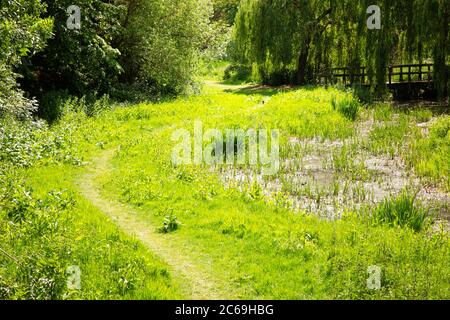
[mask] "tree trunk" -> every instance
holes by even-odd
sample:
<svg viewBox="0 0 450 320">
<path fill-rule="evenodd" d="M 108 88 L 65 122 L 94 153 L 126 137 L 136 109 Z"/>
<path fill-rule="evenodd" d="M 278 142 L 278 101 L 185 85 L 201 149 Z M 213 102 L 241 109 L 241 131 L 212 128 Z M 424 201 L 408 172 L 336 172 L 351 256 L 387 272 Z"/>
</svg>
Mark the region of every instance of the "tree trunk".
<svg viewBox="0 0 450 320">
<path fill-rule="evenodd" d="M 302 85 L 306 84 L 306 78 L 307 64 L 309 53 L 309 43 L 308 43 L 300 50 L 300 54 L 299 54 L 297 70 L 296 75 L 296 80 L 297 84 Z"/>
<path fill-rule="evenodd" d="M 442 20 L 440 21 L 439 28 L 440 32 L 437 36 L 437 42 L 434 49 L 434 69 L 435 77 L 434 82 L 437 89 L 439 98 L 444 100 L 448 95 L 448 85 L 449 77 L 446 62 L 447 58 L 448 46 L 447 42 L 449 33 L 448 26 L 448 20 L 450 13 L 447 9 L 447 7 L 444 7 L 444 11 L 442 15 Z"/>
</svg>

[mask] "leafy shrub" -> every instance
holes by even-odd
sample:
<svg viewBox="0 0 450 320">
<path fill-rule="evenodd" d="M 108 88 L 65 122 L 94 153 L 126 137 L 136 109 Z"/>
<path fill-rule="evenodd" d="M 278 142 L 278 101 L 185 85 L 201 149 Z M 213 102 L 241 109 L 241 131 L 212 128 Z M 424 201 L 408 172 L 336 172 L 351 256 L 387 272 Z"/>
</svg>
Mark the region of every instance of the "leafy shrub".
<svg viewBox="0 0 450 320">
<path fill-rule="evenodd" d="M 0 119 L 12 116 L 14 118 L 23 120 L 25 119 L 29 119 L 33 112 L 35 112 L 37 108 L 37 104 L 35 100 L 32 100 L 25 98 L 22 90 L 20 90 L 16 84 L 16 75 L 12 71 L 7 69 L 5 65 L 2 65 L 0 60 Z"/>
<path fill-rule="evenodd" d="M 118 76 L 122 70 L 118 62 L 120 52 L 112 46 L 113 40 L 122 29 L 120 25 L 121 16 L 126 10 L 125 6 L 98 0 L 80 0 L 74 3 L 69 0 L 40 0 L 46 8 L 45 15 L 50 17 L 54 21 L 53 32 L 54 36 L 47 43 L 43 51 L 28 59 L 26 66 L 20 70 L 24 77 L 24 89 L 34 95 L 39 96 L 43 91 L 58 90 L 67 90 L 72 94 L 80 95 L 92 92 L 107 92 L 108 88 L 116 82 Z M 66 25 L 67 17 L 66 11 L 69 6 L 74 4 L 80 7 L 82 14 L 82 27 L 78 30 L 70 30 Z"/>
<path fill-rule="evenodd" d="M 38 162 L 62 162 L 76 164 L 80 164 L 80 161 L 75 157 L 70 137 L 70 133 L 75 129 L 73 125 L 69 123 L 65 123 L 51 131 L 45 121 L 28 121 L 24 122 L 12 121 L 0 121 L 0 161 L 11 163 L 19 167 L 28 167 Z"/>
<path fill-rule="evenodd" d="M 0 241 L 1 245 L 0 260 L 2 275 L 0 279 L 0 299 L 61 299 L 66 289 L 66 277 L 65 272 L 71 251 L 70 246 L 66 240 L 69 235 L 65 226 L 68 218 L 64 213 L 71 209 L 75 204 L 72 194 L 65 191 L 51 192 L 41 197 L 36 196 L 14 173 L 0 172 Z"/>
<path fill-rule="evenodd" d="M 64 113 L 65 102 L 69 99 L 69 95 L 67 91 L 48 91 L 40 98 L 38 110 L 38 116 L 43 119 L 47 120 L 50 124 L 62 117 Z"/>
<path fill-rule="evenodd" d="M 177 230 L 179 226 L 179 222 L 177 218 L 173 213 L 173 209 L 169 209 L 170 213 L 171 214 L 166 215 L 163 222 L 163 226 L 159 228 L 158 229 L 159 232 L 164 234 L 172 232 Z"/>
<path fill-rule="evenodd" d="M 420 123 L 427 122 L 431 120 L 433 116 L 433 114 L 431 110 L 427 109 L 419 108 L 421 109 L 416 109 L 412 111 L 411 110 L 411 114 L 414 118 L 416 122 Z"/>
<path fill-rule="evenodd" d="M 251 77 L 251 72 L 252 74 L 251 68 L 247 66 L 241 65 L 232 64 L 225 69 L 224 74 L 224 80 L 228 81 L 229 82 L 242 82 L 249 81 Z"/>
<path fill-rule="evenodd" d="M 410 195 L 407 191 L 403 191 L 398 197 L 394 198 L 386 199 L 376 208 L 372 214 L 372 219 L 375 224 L 387 224 L 391 226 L 409 227 L 410 228 L 417 232 L 423 230 L 431 221 L 432 217 L 427 209 L 421 206 L 421 204 L 416 201 L 416 195 Z"/>
</svg>

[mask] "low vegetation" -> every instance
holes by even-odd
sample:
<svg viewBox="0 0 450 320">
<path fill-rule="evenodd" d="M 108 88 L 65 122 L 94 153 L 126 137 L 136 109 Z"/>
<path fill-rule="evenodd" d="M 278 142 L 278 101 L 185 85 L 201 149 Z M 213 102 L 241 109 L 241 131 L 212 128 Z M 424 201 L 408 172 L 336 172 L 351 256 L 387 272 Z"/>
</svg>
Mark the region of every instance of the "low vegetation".
<svg viewBox="0 0 450 320">
<path fill-rule="evenodd" d="M 410 86 L 408 94 L 435 97 L 448 106 L 449 76 L 448 0 L 379 0 L 369 17 L 366 1 L 347 0 L 307 1 L 251 0 L 77 0 L 0 0 L 0 299 L 355 299 L 450 299 L 450 241 L 449 237 L 450 179 L 450 122 L 447 109 L 421 106 L 400 107 L 391 102 L 386 82 L 389 65 L 429 62 L 428 77 L 435 89 Z M 218 135 L 228 129 L 270 131 L 280 134 L 257 137 L 260 145 L 265 139 L 276 152 L 275 171 L 266 176 L 263 164 L 176 165 L 172 161 L 174 146 L 173 133 L 180 130 L 192 139 L 198 123 Z M 212 146 L 206 138 L 200 143 L 216 156 L 227 147 L 217 141 Z M 368 282 L 373 269 L 381 270 L 381 287 L 373 288 Z M 332 73 L 335 67 L 349 67 L 342 77 Z M 366 18 L 376 21 L 382 28 L 371 28 Z M 238 155 L 239 139 L 230 142 Z M 356 82 L 362 77 L 360 85 L 348 87 L 345 82 Z M 364 67 L 364 76 L 352 73 Z M 264 157 L 263 148 L 258 149 L 260 162 Z M 404 73 L 393 80 L 407 79 Z M 194 155 L 186 148 L 187 158 Z M 280 149 L 275 148 L 278 136 Z"/>
<path fill-rule="evenodd" d="M 112 162 L 113 170 L 104 174 L 98 182 L 103 196 L 135 208 L 142 219 L 160 231 L 159 237 L 170 236 L 175 247 L 188 245 L 203 254 L 191 256 L 201 265 L 205 253 L 211 263 L 211 272 L 242 298 L 316 299 L 321 298 L 365 299 L 448 298 L 450 244 L 447 231 L 432 231 L 433 221 L 426 204 L 421 204 L 408 192 L 386 199 L 369 212 L 371 219 L 361 218 L 368 210 L 344 209 L 340 220 L 327 220 L 301 210 L 292 210 L 292 193 L 283 191 L 268 195 L 266 187 L 249 183 L 247 188 L 224 184 L 218 170 L 213 172 L 208 167 L 172 166 L 170 159 L 173 143 L 169 138 L 175 128 L 183 127 L 192 130 L 194 120 L 201 119 L 205 128 L 253 127 L 278 128 L 282 130 L 282 159 L 294 156 L 290 139 L 307 140 L 313 138 L 323 141 L 350 141 L 358 136 L 356 128 L 372 115 L 378 123 L 359 148 L 349 145 L 340 167 L 345 172 L 371 175 L 366 169 L 346 164 L 360 147 L 368 145 L 375 154 L 396 154 L 413 167 L 416 174 L 445 187 L 449 177 L 443 175 L 448 144 L 447 115 L 432 121 L 429 134 L 416 131 L 417 115 L 380 106 L 373 109 L 357 108 L 358 116 L 351 120 L 333 104 L 356 105 L 351 94 L 332 89 L 310 88 L 282 90 L 225 87 L 205 87 L 201 95 L 161 103 L 145 104 L 95 112 L 91 117 L 70 107 L 62 120 L 50 127 L 43 123 L 3 124 L 1 134 L 1 244 L 0 293 L 2 298 L 37 298 L 44 299 L 83 298 L 150 298 L 159 299 L 183 297 L 182 284 L 171 276 L 171 269 L 140 244 L 122 232 L 101 212 L 80 195 L 76 182 L 95 155 L 107 150 L 117 150 Z M 366 285 L 367 270 L 370 265 L 378 265 L 383 271 L 381 290 L 369 290 Z M 79 266 L 82 272 L 82 290 L 68 290 L 66 270 L 73 265 Z M 309 193 L 316 203 L 324 201 L 329 191 L 311 188 Z M 402 135 L 382 135 L 379 126 L 400 128 Z M 330 193 L 350 192 L 336 180 Z M 415 131 L 415 143 L 404 144 Z M 362 197 L 365 188 L 351 191 Z M 389 123 L 395 113 L 400 121 Z M 425 170 L 424 163 L 436 163 Z M 306 184 L 301 192 L 308 193 Z"/>
<path fill-rule="evenodd" d="M 430 177 L 435 182 L 440 182 L 447 191 L 450 191 L 450 165 L 448 157 L 450 153 L 450 118 L 447 116 L 443 116 L 436 119 L 429 129 L 429 135 L 423 135 L 417 140 L 412 142 L 412 152 L 409 161 L 415 168 L 418 173 L 423 176 Z"/>
<path fill-rule="evenodd" d="M 374 223 L 379 224 L 387 224 L 396 227 L 408 227 L 416 231 L 420 231 L 426 228 L 429 223 L 432 222 L 433 217 L 431 212 L 417 203 L 416 202 L 416 196 L 410 194 L 406 191 L 405 191 L 396 198 L 386 199 L 373 211 L 372 216 Z"/>
<path fill-rule="evenodd" d="M 177 286 L 173 284 L 166 265 L 153 255 L 137 241 L 124 234 L 101 212 L 80 195 L 74 182 L 84 163 L 77 157 L 83 155 L 71 144 L 78 126 L 68 119 L 50 128 L 44 123 L 2 123 L 0 141 L 2 153 L 0 160 L 0 299 L 116 299 L 120 298 L 145 299 L 171 299 L 179 297 Z M 82 290 L 69 290 L 67 284 L 68 278 L 67 269 L 73 265 L 81 267 Z M 81 115 L 76 116 L 82 123 L 85 116 Z"/>
</svg>

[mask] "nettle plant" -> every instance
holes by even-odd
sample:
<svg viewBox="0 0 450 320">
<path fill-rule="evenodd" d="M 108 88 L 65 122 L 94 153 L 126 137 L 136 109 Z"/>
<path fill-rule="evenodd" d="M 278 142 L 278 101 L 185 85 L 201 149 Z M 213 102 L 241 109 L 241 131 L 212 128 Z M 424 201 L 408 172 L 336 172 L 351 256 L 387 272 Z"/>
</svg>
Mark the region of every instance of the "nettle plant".
<svg viewBox="0 0 450 320">
<path fill-rule="evenodd" d="M 159 232 L 164 234 L 169 233 L 175 231 L 179 228 L 180 223 L 174 213 L 172 208 L 170 208 L 166 210 L 166 215 L 163 222 L 163 226 L 159 228 L 158 229 Z"/>
<path fill-rule="evenodd" d="M 67 290 L 65 269 L 70 263 L 72 248 L 67 239 L 70 233 L 68 226 L 70 218 L 66 213 L 72 209 L 75 205 L 74 195 L 65 190 L 57 191 L 51 191 L 42 197 L 38 195 L 15 175 L 13 169 L 0 173 L 0 264 L 4 270 L 9 270 L 4 277 L 0 277 L 0 299 L 61 299 Z"/>
</svg>

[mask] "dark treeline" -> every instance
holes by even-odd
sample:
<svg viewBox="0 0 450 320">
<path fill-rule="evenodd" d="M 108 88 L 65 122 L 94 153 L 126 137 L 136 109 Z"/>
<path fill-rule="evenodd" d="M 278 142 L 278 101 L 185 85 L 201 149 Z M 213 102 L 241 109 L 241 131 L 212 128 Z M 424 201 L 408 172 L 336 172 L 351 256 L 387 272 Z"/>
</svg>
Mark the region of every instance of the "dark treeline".
<svg viewBox="0 0 450 320">
<path fill-rule="evenodd" d="M 376 1 L 356 0 L 242 0 L 237 16 L 234 35 L 236 52 L 235 59 L 242 64 L 253 68 L 253 76 L 267 83 L 294 82 L 300 84 L 317 82 L 320 76 L 330 71 L 332 67 L 349 67 L 367 66 L 370 80 L 373 89 L 380 93 L 384 92 L 388 65 L 395 63 L 432 62 L 436 65 L 434 77 L 440 96 L 446 96 L 448 88 L 448 71 L 446 67 L 450 59 L 449 31 L 450 15 L 450 0 L 380 0 Z M 381 29 L 372 30 L 367 27 L 367 21 L 370 16 L 366 11 L 370 5 L 378 5 L 381 9 Z"/>
<path fill-rule="evenodd" d="M 50 120 L 58 116 L 52 101 L 58 97 L 108 94 L 120 99 L 130 99 L 135 94 L 143 93 L 147 96 L 174 95 L 190 90 L 198 61 L 219 28 L 215 28 L 211 18 L 216 14 L 218 20 L 232 21 L 233 17 L 222 13 L 219 6 L 215 13 L 212 0 L 6 0 L 0 0 L 0 113 L 28 114 L 36 108 L 35 96 L 39 101 L 39 115 Z M 67 10 L 72 4 L 80 7 L 80 29 L 72 29 L 66 24 L 72 12 Z M 227 2 L 217 1 L 226 8 Z"/>
</svg>

